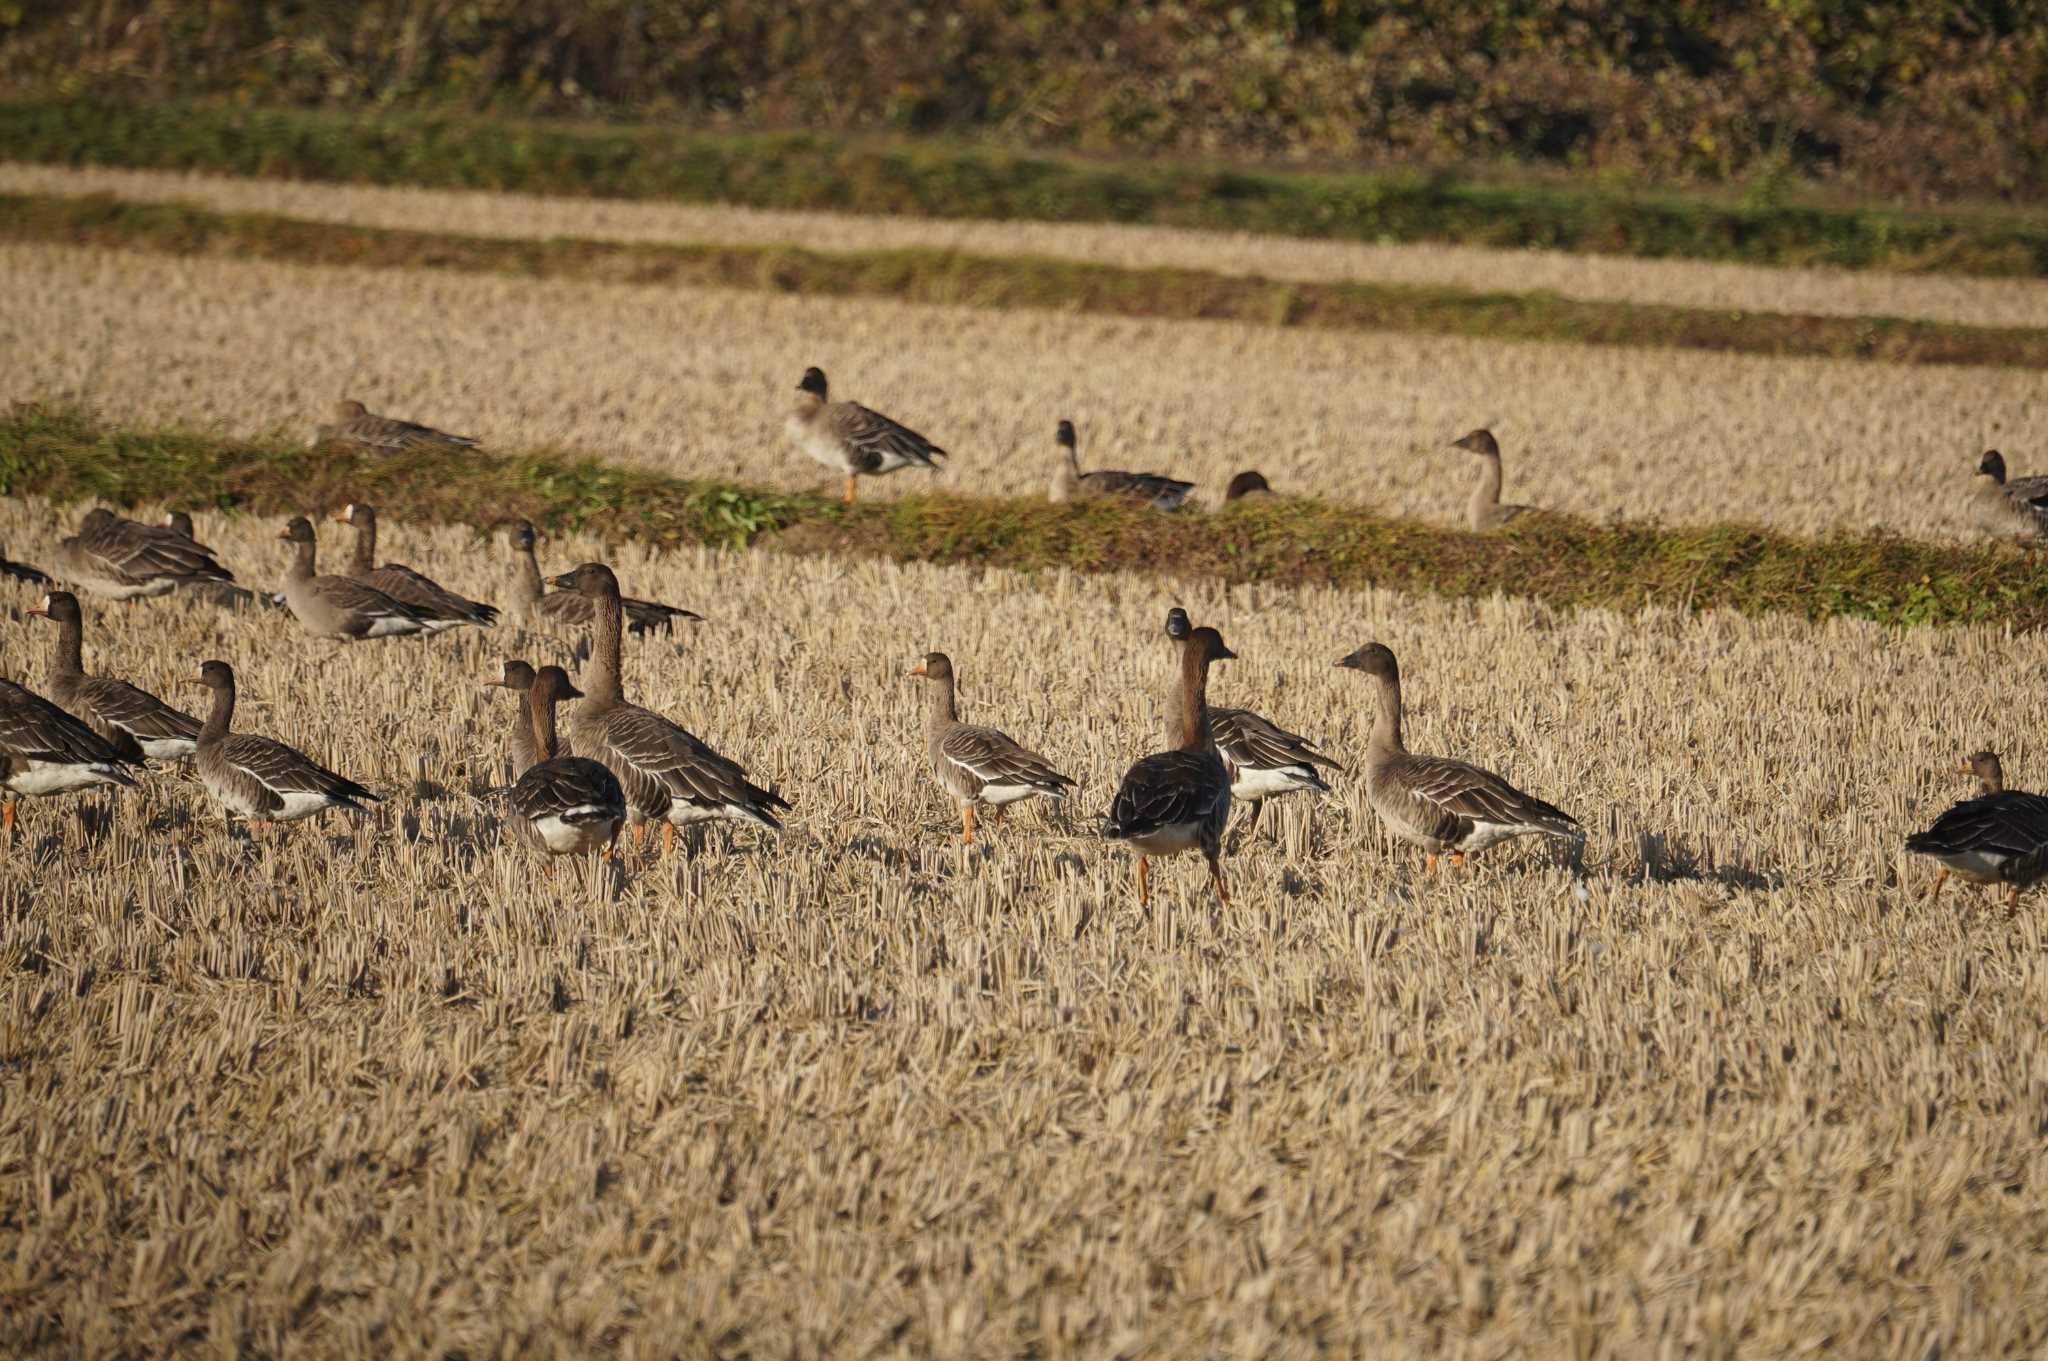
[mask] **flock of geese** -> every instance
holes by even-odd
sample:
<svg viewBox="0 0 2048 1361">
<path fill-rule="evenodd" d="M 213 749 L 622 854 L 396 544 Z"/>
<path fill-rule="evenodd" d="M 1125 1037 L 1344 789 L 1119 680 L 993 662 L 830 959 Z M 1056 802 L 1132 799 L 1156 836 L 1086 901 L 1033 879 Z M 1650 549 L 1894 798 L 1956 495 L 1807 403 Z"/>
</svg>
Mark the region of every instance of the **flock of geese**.
<svg viewBox="0 0 2048 1361">
<path fill-rule="evenodd" d="M 623 828 L 641 849 L 648 826 L 660 825 L 666 855 L 679 828 L 727 820 L 778 833 L 790 802 L 675 721 L 626 698 L 622 636 L 667 630 L 701 617 L 677 606 L 623 596 L 613 569 L 594 561 L 548 578 L 539 568 L 532 525 L 510 523 L 509 609 L 520 624 L 584 633 L 591 658 L 580 690 L 563 668 L 510 659 L 485 683 L 516 694 L 506 745 L 517 779 L 504 790 L 518 837 L 546 857 L 614 853 Z M 83 671 L 84 612 L 72 591 L 49 588 L 30 612 L 56 626 L 44 695 L 0 679 L 0 824 L 12 841 L 18 799 L 135 783 L 150 762 L 188 763 L 226 816 L 260 828 L 341 808 L 364 812 L 379 796 L 283 742 L 233 729 L 238 685 L 230 663 L 209 659 L 191 680 L 212 694 L 203 720 L 124 680 Z M 496 626 L 499 607 L 461 596 L 402 563 L 376 563 L 376 508 L 352 502 L 333 518 L 356 533 L 346 573 L 321 574 L 312 522 L 294 516 L 277 536 L 292 547 L 280 591 L 271 596 L 242 588 L 181 512 L 150 525 L 95 508 L 56 547 L 47 572 L 0 556 L 0 573 L 44 588 L 62 584 L 117 602 L 184 592 L 228 608 L 283 608 L 309 636 L 346 643 Z M 1199 851 L 1218 900 L 1229 901 L 1221 860 L 1233 804 L 1252 805 L 1239 837 L 1254 835 L 1266 800 L 1299 791 L 1328 792 L 1344 768 L 1309 740 L 1252 711 L 1209 704 L 1209 668 L 1235 656 L 1219 632 L 1171 608 L 1163 634 L 1176 659 L 1161 749 L 1126 770 L 1100 832 L 1132 847 L 1138 901 L 1150 903 L 1149 859 Z M 1541 835 L 1583 850 L 1584 830 L 1571 815 L 1476 763 L 1410 752 L 1403 741 L 1401 671 L 1390 649 L 1370 642 L 1335 662 L 1372 682 L 1377 709 L 1360 770 L 1368 803 L 1393 837 L 1421 850 L 1428 873 L 1515 838 Z M 999 728 L 961 721 L 952 658 L 932 651 L 912 671 L 926 686 L 926 760 L 933 781 L 959 811 L 962 843 L 974 842 L 976 809 L 992 808 L 999 829 L 1011 805 L 1034 798 L 1064 800 L 1077 783 Z M 2048 797 L 2005 789 L 1998 755 L 1983 751 L 1968 760 L 1981 789 L 1904 843 L 1941 866 L 1926 894 L 1937 895 L 1950 875 L 2007 888 L 2007 902 L 2048 871 Z M 910 428 L 858 404 L 831 400 L 824 373 L 805 371 L 787 430 L 796 447 L 844 475 L 848 503 L 860 478 L 916 466 L 938 470 L 946 452 Z M 1060 421 L 1052 497 L 1121 496 L 1170 512 L 1184 504 L 1193 484 L 1157 474 L 1080 469 L 1074 425 Z M 373 413 L 348 400 L 313 438 L 396 454 L 430 445 L 474 446 L 474 440 Z M 2002 458 L 1992 451 L 1980 463 L 1979 512 L 2002 533 L 2028 523 L 2048 535 L 2048 477 L 2006 482 Z M 1483 463 L 1467 515 L 1474 531 L 1494 530 L 1527 508 L 1502 505 L 1499 445 L 1480 429 L 1455 442 Z M 1257 472 L 1235 478 L 1225 499 L 1271 492 Z"/>
</svg>

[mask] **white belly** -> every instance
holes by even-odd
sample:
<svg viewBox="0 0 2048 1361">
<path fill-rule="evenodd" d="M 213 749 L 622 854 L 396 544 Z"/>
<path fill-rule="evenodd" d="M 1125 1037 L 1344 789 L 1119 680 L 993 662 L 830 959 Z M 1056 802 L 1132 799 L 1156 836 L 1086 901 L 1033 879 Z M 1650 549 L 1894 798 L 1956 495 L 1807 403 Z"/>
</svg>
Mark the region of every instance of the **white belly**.
<svg viewBox="0 0 2048 1361">
<path fill-rule="evenodd" d="M 15 775 L 6 781 L 6 788 L 14 794 L 35 797 L 58 794 L 98 785 L 117 784 L 118 780 L 111 773 L 113 768 L 105 765 L 76 765 L 65 763 L 50 763 L 30 760 L 26 770 Z"/>
<path fill-rule="evenodd" d="M 566 816 L 550 814 L 530 823 L 548 851 L 556 855 L 580 853 L 601 849 L 613 840 L 621 823 L 621 818 L 579 821 L 570 821 Z"/>
<path fill-rule="evenodd" d="M 1467 853 L 1476 853 L 1496 844 L 1522 836 L 1537 834 L 1540 829 L 1519 825 L 1476 822 L 1472 831 L 1459 845 L 1459 849 Z"/>
<path fill-rule="evenodd" d="M 75 584 L 82 586 L 91 593 L 117 600 L 125 600 L 165 595 L 173 589 L 177 583 L 167 578 L 138 583 L 89 575 L 81 575 L 75 578 Z"/>
<path fill-rule="evenodd" d="M 283 806 L 276 812 L 266 815 L 271 820 L 281 822 L 296 821 L 316 814 L 333 805 L 333 801 L 325 795 L 307 792 L 293 792 L 282 796 Z"/>
<path fill-rule="evenodd" d="M 422 627 L 420 623 L 412 619 L 402 617 L 384 616 L 375 620 L 363 636 L 367 638 L 374 638 L 409 634 L 421 631 Z"/>
<path fill-rule="evenodd" d="M 842 472 L 850 471 L 845 450 L 841 444 L 823 431 L 818 423 L 804 421 L 792 414 L 786 420 L 785 431 L 801 451 L 819 463 Z"/>
<path fill-rule="evenodd" d="M 1200 844 L 1201 823 L 1180 823 L 1166 825 L 1146 834 L 1128 838 L 1129 844 L 1145 855 L 1152 856 L 1170 855 L 1194 849 Z"/>
<path fill-rule="evenodd" d="M 1240 768 L 1236 769 L 1231 791 L 1233 799 L 1262 799 L 1315 786 L 1301 776 L 1301 767 L 1288 767 L 1277 769 Z"/>
<path fill-rule="evenodd" d="M 1982 883 L 1999 882 L 2001 872 L 2011 859 L 2004 855 L 1994 855 L 1979 851 L 1971 851 L 1933 857 L 1952 872 L 1972 881 Z"/>
<path fill-rule="evenodd" d="M 184 738 L 158 738 L 154 739 L 138 739 L 138 744 L 146 756 L 152 759 L 173 761 L 190 759 L 196 754 L 196 740 Z"/>
<path fill-rule="evenodd" d="M 1026 799 L 1034 795 L 1047 792 L 1028 785 L 1013 785 L 991 784 L 983 787 L 979 795 L 980 801 L 993 806 L 1003 806 Z M 1056 794 L 1049 797 L 1061 797 Z"/>
<path fill-rule="evenodd" d="M 671 802 L 667 822 L 679 828 L 699 823 L 723 820 L 732 820 L 752 822 L 756 819 L 744 810 L 728 805 L 696 805 L 679 799 Z"/>
</svg>

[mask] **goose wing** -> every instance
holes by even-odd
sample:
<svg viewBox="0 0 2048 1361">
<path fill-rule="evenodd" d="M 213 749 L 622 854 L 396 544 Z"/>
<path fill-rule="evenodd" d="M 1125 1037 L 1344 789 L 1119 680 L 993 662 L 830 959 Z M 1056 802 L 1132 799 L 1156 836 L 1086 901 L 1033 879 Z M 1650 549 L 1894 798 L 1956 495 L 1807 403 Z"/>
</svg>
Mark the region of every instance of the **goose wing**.
<svg viewBox="0 0 2048 1361">
<path fill-rule="evenodd" d="M 627 597 L 622 599 L 622 606 L 627 627 L 630 631 L 643 634 L 655 631 L 672 634 L 676 621 L 701 622 L 704 617 L 692 611 L 656 602 Z M 587 607 L 587 598 L 578 594 L 577 598 L 585 601 Z"/>
<path fill-rule="evenodd" d="M 293 796 L 317 796 L 330 802 L 359 808 L 363 801 L 376 802 L 379 798 L 363 786 L 321 766 L 300 751 L 274 739 L 254 734 L 231 734 L 223 739 L 217 751 L 226 763 L 263 786 L 281 802 Z"/>
<path fill-rule="evenodd" d="M 51 585 L 51 578 L 41 571 L 27 564 L 0 558 L 0 573 L 33 585 Z"/>
<path fill-rule="evenodd" d="M 1211 709 L 1210 718 L 1215 744 L 1228 765 L 1241 770 L 1297 770 L 1317 787 L 1325 787 L 1315 767 L 1341 771 L 1342 765 L 1315 749 L 1309 739 L 1281 728 L 1264 717 L 1245 709 Z"/>
<path fill-rule="evenodd" d="M 424 622 L 419 611 L 374 587 L 350 578 L 335 576 L 324 576 L 315 580 L 322 597 L 334 608 L 371 617 L 388 617 Z"/>
<path fill-rule="evenodd" d="M 1578 836 L 1579 824 L 1573 817 L 1548 802 L 1517 789 L 1500 776 L 1477 766 L 1448 758 L 1412 756 L 1403 761 L 1398 771 L 1401 784 L 1413 798 L 1450 816 L 1472 822 L 1540 831 L 1559 836 Z"/>
<path fill-rule="evenodd" d="M 918 464 L 936 470 L 947 453 L 922 435 L 888 417 L 856 403 L 836 401 L 825 408 L 824 417 L 832 434 L 860 457 L 858 461 L 882 464 Z"/>
<path fill-rule="evenodd" d="M 2048 845 L 2048 797 L 2013 790 L 1962 801 L 1943 813 L 1926 831 L 1914 834 L 1905 841 L 1907 851 L 1941 857 L 1973 853 L 2015 862 L 2029 861 L 2048 867 L 2040 854 Z"/>
<path fill-rule="evenodd" d="M 742 767 L 712 749 L 691 733 L 658 714 L 635 705 L 621 705 L 608 711 L 603 719 L 603 740 L 608 752 L 643 776 L 660 781 L 672 799 L 679 799 L 699 809 L 723 809 L 740 813 L 773 828 L 780 828 L 773 811 L 791 807 L 781 796 L 752 784 Z"/>
<path fill-rule="evenodd" d="M 61 765 L 106 766 L 122 783 L 134 783 L 118 766 L 142 764 L 139 758 L 122 753 L 79 718 L 47 700 L 10 681 L 0 680 L 0 753 Z"/>
<path fill-rule="evenodd" d="M 1103 834 L 1112 839 L 1144 835 L 1164 827 L 1198 822 L 1228 807 L 1231 783 L 1220 759 L 1212 752 L 1176 750 L 1144 757 L 1127 771 L 1112 803 Z"/>
<path fill-rule="evenodd" d="M 218 563 L 209 550 L 174 531 L 116 517 L 97 527 L 83 531 L 71 541 L 121 578 L 137 583 L 166 579 L 181 581 L 232 581 L 232 573 Z"/>
<path fill-rule="evenodd" d="M 459 447 L 477 447 L 478 441 L 474 438 L 451 434 L 426 425 L 365 411 L 361 414 L 330 427 L 321 427 L 332 438 L 374 449 L 388 451 L 403 451 L 430 445 L 443 445 Z"/>
<path fill-rule="evenodd" d="M 1161 510 L 1169 511 L 1179 508 L 1195 484 L 1157 474 L 1110 470 L 1099 470 L 1082 475 L 1081 482 L 1092 494 L 1142 500 Z"/>
<path fill-rule="evenodd" d="M 514 811 L 531 822 L 551 816 L 568 822 L 597 821 L 624 816 L 625 794 L 617 777 L 605 765 L 587 758 L 559 757 L 530 766 L 512 787 L 510 798 Z"/>
<path fill-rule="evenodd" d="M 2017 504 L 2042 510 L 2048 510 L 2048 476 L 2038 476 L 2010 479 L 2004 484 L 2003 489 L 2007 497 Z"/>
<path fill-rule="evenodd" d="M 1025 786 L 1055 797 L 1064 797 L 1064 790 L 1076 782 L 1055 770 L 1045 758 L 1027 750 L 997 729 L 962 725 L 950 729 L 940 741 L 940 755 L 976 778 L 985 786 Z"/>
<path fill-rule="evenodd" d="M 495 622 L 499 612 L 494 606 L 471 600 L 449 590 L 406 565 L 387 562 L 367 576 L 367 584 L 417 611 L 426 620 L 440 622 L 452 621 L 487 626 Z"/>
<path fill-rule="evenodd" d="M 199 719 L 174 708 L 156 696 L 118 679 L 103 677 L 85 677 L 78 684 L 79 707 L 87 711 L 103 725 L 126 733 L 138 742 L 183 740 L 196 742 L 202 725 Z"/>
</svg>

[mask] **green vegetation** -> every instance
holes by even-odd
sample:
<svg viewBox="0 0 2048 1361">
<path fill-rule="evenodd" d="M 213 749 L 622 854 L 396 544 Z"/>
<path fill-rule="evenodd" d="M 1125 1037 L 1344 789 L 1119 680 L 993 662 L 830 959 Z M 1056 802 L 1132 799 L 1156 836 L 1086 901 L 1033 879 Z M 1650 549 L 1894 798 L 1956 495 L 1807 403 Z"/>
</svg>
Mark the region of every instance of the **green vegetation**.
<svg viewBox="0 0 2048 1361">
<path fill-rule="evenodd" d="M 1380 517 L 1357 508 L 1297 499 L 1254 498 L 1214 514 L 1161 515 L 1140 507 L 917 495 L 841 507 L 836 501 L 622 470 L 586 459 L 542 455 L 495 457 L 458 449 L 417 458 L 373 459 L 279 442 L 230 442 L 196 434 L 112 430 L 77 412 L 21 406 L 0 422 L 0 493 L 29 488 L 54 500 L 207 504 L 269 516 L 368 498 L 401 501 L 419 518 L 487 526 L 511 515 L 664 546 L 687 543 L 852 554 L 1030 570 L 1053 568 L 1361 588 L 1371 586 L 1460 597 L 1522 595 L 1559 607 L 1711 609 L 1866 618 L 1894 625 L 1996 623 L 2029 630 L 2048 624 L 2048 562 L 2024 560 L 2004 546 L 1956 547 L 1877 536 L 1800 540 L 1742 527 L 1593 526 L 1544 515 L 1494 537 Z"/>
<path fill-rule="evenodd" d="M 785 246 L 624 244 L 571 239 L 517 240 L 320 223 L 271 216 L 222 214 L 183 205 L 133 203 L 102 196 L 0 196 L 0 238 L 316 264 L 449 269 L 543 277 L 758 289 L 799 294 L 879 296 L 918 302 L 1001 308 L 1034 307 L 1153 318 L 1224 320 L 1310 328 L 1395 330 L 1501 339 L 1660 346 L 1767 354 L 2048 368 L 2048 331 L 1879 318 L 1719 312 L 1668 306 L 1570 300 L 1548 293 L 1500 294 L 1400 285 L 1280 282 L 1182 269 L 1137 269 L 1028 257 L 980 257 L 926 249 L 825 253 Z"/>
<path fill-rule="evenodd" d="M 805 134 L 712 134 L 657 127 L 576 126 L 450 114 L 342 115 L 313 111 L 67 101 L 0 103 L 0 144 L 13 159 L 445 188 L 494 189 L 934 217 L 1142 223 L 1354 240 L 1439 241 L 1777 264 L 2031 276 L 2048 275 L 2048 224 L 2020 216 L 1798 205 L 1763 192 L 1739 200 L 1578 184 L 1486 183 L 1422 172 L 1324 173 L 1250 171 L 1171 161 L 1113 164 L 1035 157 L 965 143 L 887 142 Z"/>
</svg>

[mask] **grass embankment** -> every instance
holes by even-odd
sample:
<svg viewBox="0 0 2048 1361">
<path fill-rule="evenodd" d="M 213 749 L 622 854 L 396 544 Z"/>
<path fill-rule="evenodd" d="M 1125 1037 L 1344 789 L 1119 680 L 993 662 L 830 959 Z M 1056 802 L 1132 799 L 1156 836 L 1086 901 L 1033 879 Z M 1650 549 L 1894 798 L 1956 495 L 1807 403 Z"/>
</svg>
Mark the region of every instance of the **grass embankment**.
<svg viewBox="0 0 2048 1361">
<path fill-rule="evenodd" d="M 385 461 L 287 444 L 230 442 L 191 433 L 108 430 L 81 414 L 20 407 L 0 422 L 0 492 L 28 490 L 61 502 L 85 499 L 220 506 L 268 516 L 370 498 L 404 504 L 410 517 L 484 526 L 510 516 L 663 546 L 697 543 L 806 553 L 827 552 L 1026 570 L 1050 568 L 1355 588 L 1371 586 L 1456 597 L 1521 596 L 1559 607 L 1731 609 L 1744 613 L 1789 612 L 1813 619 L 1847 615 L 1896 625 L 1996 623 L 2029 630 L 2048 624 L 2048 562 L 2024 562 L 2004 546 L 1958 547 L 1879 537 L 1801 540 L 1743 527 L 1596 526 L 1535 516 L 1505 534 L 1483 537 L 1304 499 L 1253 499 L 1218 513 L 1165 516 L 1137 507 L 917 495 L 842 507 L 834 500 L 628 471 L 589 460 L 543 455 L 501 457 L 458 451 Z"/>
<path fill-rule="evenodd" d="M 1323 329 L 1393 330 L 1494 339 L 1669 347 L 1795 356 L 2048 368 L 2048 329 L 1983 327 L 1908 319 L 1727 312 L 1672 306 L 1568 299 L 1549 293 L 1498 293 L 1390 284 L 1284 282 L 1180 268 L 1135 268 L 1036 257 L 976 256 L 931 249 L 819 252 L 782 245 L 629 243 L 576 239 L 522 240 L 308 221 L 273 215 L 220 213 L 184 204 L 140 203 L 103 196 L 0 195 L 0 239 L 310 264 L 453 270 L 535 277 L 755 289 L 825 296 L 877 296 L 916 302 L 999 308 L 1034 307 L 1175 320 L 1221 320 Z"/>
<path fill-rule="evenodd" d="M 492 189 L 934 217 L 1137 223 L 1349 240 L 1433 241 L 1743 262 L 2030 276 L 2048 275 L 2048 225 L 2019 216 L 1785 204 L 1761 194 L 1752 201 L 1580 185 L 1492 184 L 1424 172 L 1310 173 L 1244 170 L 1168 160 L 1126 163 L 1083 162 L 938 141 L 901 143 L 807 134 L 709 134 L 656 125 L 605 127 L 455 115 L 353 114 L 214 106 L 43 100 L 0 103 L 0 146 L 14 159 L 445 188 Z"/>
</svg>

